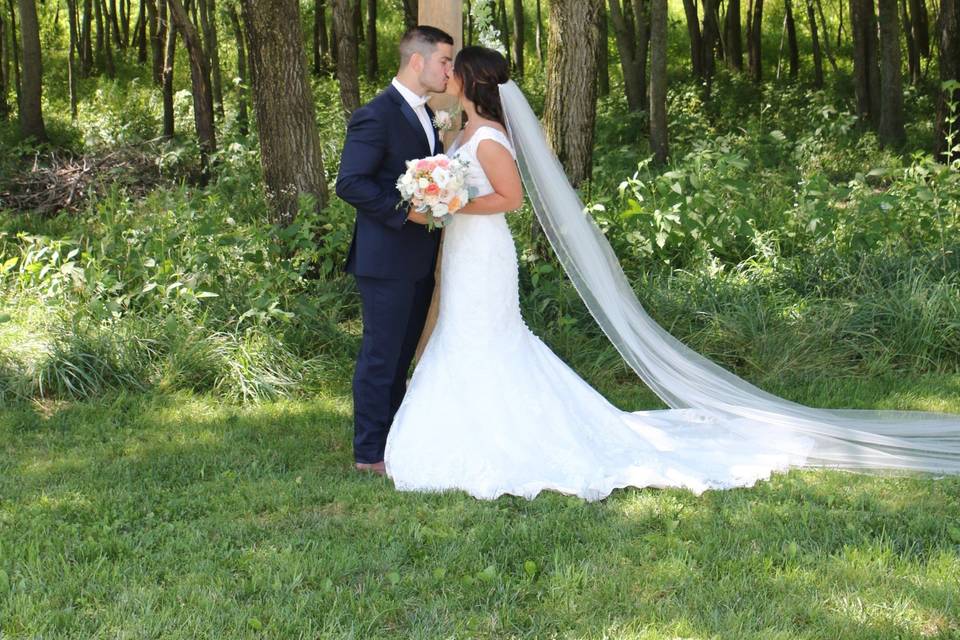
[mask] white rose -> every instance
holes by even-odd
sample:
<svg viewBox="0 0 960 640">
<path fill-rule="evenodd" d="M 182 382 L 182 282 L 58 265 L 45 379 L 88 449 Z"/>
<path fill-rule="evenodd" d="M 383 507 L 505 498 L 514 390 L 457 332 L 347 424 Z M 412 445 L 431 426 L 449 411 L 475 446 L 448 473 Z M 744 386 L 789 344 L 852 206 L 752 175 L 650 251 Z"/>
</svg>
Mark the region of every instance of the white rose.
<svg viewBox="0 0 960 640">
<path fill-rule="evenodd" d="M 446 204 L 441 204 L 434 205 L 432 209 L 432 213 L 434 217 L 440 218 L 448 214 L 448 208 Z"/>
<path fill-rule="evenodd" d="M 441 189 L 445 188 L 451 177 L 450 172 L 442 167 L 436 167 L 432 173 L 433 180 Z"/>
<path fill-rule="evenodd" d="M 429 186 L 430 182 L 425 178 L 420 178 L 418 181 L 418 185 L 419 189 L 425 189 Z"/>
</svg>

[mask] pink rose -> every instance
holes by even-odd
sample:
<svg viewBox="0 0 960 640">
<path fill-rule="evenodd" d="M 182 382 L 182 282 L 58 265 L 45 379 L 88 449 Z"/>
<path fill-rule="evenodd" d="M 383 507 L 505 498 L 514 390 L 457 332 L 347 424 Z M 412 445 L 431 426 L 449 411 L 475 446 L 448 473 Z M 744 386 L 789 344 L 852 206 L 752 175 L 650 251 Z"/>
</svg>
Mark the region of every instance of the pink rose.
<svg viewBox="0 0 960 640">
<path fill-rule="evenodd" d="M 427 195 L 435 195 L 439 194 L 440 190 L 439 186 L 434 183 L 429 184 L 423 192 Z"/>
</svg>

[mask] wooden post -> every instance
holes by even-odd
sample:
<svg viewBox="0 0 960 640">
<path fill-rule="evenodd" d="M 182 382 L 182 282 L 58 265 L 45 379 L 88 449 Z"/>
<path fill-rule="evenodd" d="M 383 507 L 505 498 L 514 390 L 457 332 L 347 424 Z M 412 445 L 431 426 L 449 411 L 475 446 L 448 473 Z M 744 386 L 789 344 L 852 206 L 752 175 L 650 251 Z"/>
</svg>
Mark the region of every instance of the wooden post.
<svg viewBox="0 0 960 640">
<path fill-rule="evenodd" d="M 432 26 L 442 29 L 454 38 L 454 55 L 462 48 L 463 36 L 462 30 L 463 10 L 462 0 L 419 0 L 418 24 Z M 419 360 L 436 323 L 439 307 L 440 283 L 440 268 L 443 248 L 442 240 L 435 275 L 436 285 L 425 325 L 416 352 L 416 360 Z M 449 110 L 457 103 L 455 97 L 444 94 L 437 94 L 430 99 L 430 106 L 435 112 L 440 109 Z M 448 149 L 459 131 L 460 118 L 458 117 L 450 131 L 444 134 L 444 148 Z"/>
</svg>

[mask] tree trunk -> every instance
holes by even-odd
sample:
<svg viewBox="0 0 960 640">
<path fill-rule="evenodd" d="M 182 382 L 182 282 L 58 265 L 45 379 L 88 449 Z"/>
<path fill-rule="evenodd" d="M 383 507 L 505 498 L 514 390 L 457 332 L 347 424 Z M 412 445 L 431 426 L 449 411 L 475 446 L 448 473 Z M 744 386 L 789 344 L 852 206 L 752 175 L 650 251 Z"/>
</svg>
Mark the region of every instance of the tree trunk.
<svg viewBox="0 0 960 640">
<path fill-rule="evenodd" d="M 905 143 L 904 114 L 900 42 L 900 30 L 898 18 L 898 0 L 879 0 L 879 15 L 882 100 L 881 104 L 879 130 L 879 139 L 882 145 L 899 148 Z"/>
<path fill-rule="evenodd" d="M 728 0 L 727 9 L 724 26 L 725 54 L 726 63 L 730 69 L 737 71 L 743 71 L 743 49 L 741 23 L 741 7 L 740 0 Z"/>
<path fill-rule="evenodd" d="M 101 10 L 103 15 L 105 27 L 104 30 L 104 52 L 105 70 L 108 78 L 116 78 L 116 72 L 113 54 L 113 39 L 111 33 L 110 19 L 106 0 L 102 0 L 101 4 L 102 6 Z"/>
<path fill-rule="evenodd" d="M 808 22 L 811 34 L 812 50 L 814 62 L 814 86 L 819 89 L 823 87 L 824 78 L 823 73 L 823 65 L 816 17 L 813 4 L 813 0 L 806 0 L 807 14 Z"/>
<path fill-rule="evenodd" d="M 513 67 L 513 73 L 517 78 L 522 77 L 524 73 L 525 19 L 522 0 L 513 0 L 513 19 L 512 23 L 513 37 L 513 49 L 512 53 Z"/>
<path fill-rule="evenodd" d="M 750 7 L 748 11 L 748 61 L 749 73 L 754 82 L 758 83 L 762 82 L 762 24 L 763 0 L 751 0 Z"/>
<path fill-rule="evenodd" d="M 719 32 L 719 28 L 717 16 L 717 0 L 703 0 L 703 26 L 701 38 L 701 52 L 702 58 L 700 66 L 702 75 L 705 80 L 705 96 L 709 99 L 712 89 L 712 81 L 715 71 L 715 54 Z"/>
<path fill-rule="evenodd" d="M 875 128 L 879 125 L 880 99 L 877 29 L 873 0 L 850 0 L 851 27 L 853 38 L 854 77 L 857 103 L 858 115 Z"/>
<path fill-rule="evenodd" d="M 248 101 L 247 90 L 249 83 L 247 68 L 247 58 L 245 46 L 244 34 L 239 15 L 233 3 L 228 3 L 227 10 L 233 30 L 237 53 L 237 74 L 239 78 L 237 89 L 238 114 L 237 119 L 238 131 L 244 136 L 248 135 L 249 131 Z"/>
<path fill-rule="evenodd" d="M 419 9 L 418 4 L 418 0 L 403 0 L 403 4 L 405 24 L 407 29 L 410 29 L 418 25 L 418 15 Z"/>
<path fill-rule="evenodd" d="M 908 12 L 907 0 L 900 0 L 899 5 L 901 18 L 903 26 L 903 31 L 908 53 L 908 71 L 911 85 L 916 85 L 919 83 L 921 70 L 920 58 L 915 39 L 915 35 L 912 28 L 912 22 Z"/>
<path fill-rule="evenodd" d="M 327 205 L 327 188 L 300 24 L 298 0 L 242 0 L 243 17 L 247 33 L 249 58 L 253 75 L 253 90 L 261 153 L 261 162 L 273 221 L 286 225 L 293 221 L 298 210 L 300 194 L 311 194 L 314 198 L 317 211 Z M 338 0 L 334 4 L 334 18 L 352 23 L 349 8 Z"/>
<path fill-rule="evenodd" d="M 76 10 L 76 0 L 68 0 L 67 4 L 69 28 L 68 78 L 68 86 L 69 90 L 72 122 L 76 123 L 78 114 L 76 79 L 77 68 L 76 59 L 76 51 L 78 47 Z M 0 34 L 0 39 L 2 39 L 2 34 Z"/>
<path fill-rule="evenodd" d="M 155 85 L 162 87 L 163 83 L 163 75 L 166 41 L 166 27 L 165 18 L 161 21 L 160 13 L 157 6 L 157 0 L 146 0 L 150 24 L 150 35 L 152 54 L 153 77 Z M 165 7 L 165 0 L 159 0 L 161 8 Z M 165 16 L 165 9 L 163 9 L 163 15 Z"/>
<path fill-rule="evenodd" d="M 32 137 L 39 142 L 47 141 L 47 137 L 42 112 L 42 68 L 39 24 L 34 0 L 19 0 L 23 54 L 23 66 L 22 89 L 19 105 L 19 114 L 20 132 L 23 137 Z"/>
<path fill-rule="evenodd" d="M 176 47 L 176 30 L 170 22 L 167 0 L 159 0 L 159 30 L 164 39 L 164 50 L 165 54 L 162 75 L 163 115 L 163 138 L 172 139 L 174 135 L 173 84 Z"/>
<path fill-rule="evenodd" d="M 122 35 L 118 19 L 118 10 L 116 0 L 110 0 L 109 4 L 104 7 L 110 9 L 107 11 L 108 25 L 112 30 L 113 45 L 117 50 L 124 48 Z"/>
<path fill-rule="evenodd" d="M 212 92 L 213 102 L 216 113 L 222 120 L 225 116 L 223 102 L 222 75 L 219 56 L 219 42 L 216 21 L 217 10 L 216 5 L 216 0 L 200 0 L 200 11 L 203 33 L 203 40 L 206 47 L 206 53 L 212 81 Z"/>
<path fill-rule="evenodd" d="M 373 81 L 377 78 L 379 71 L 379 65 L 377 47 L 377 0 L 366 0 L 367 9 L 366 42 L 367 55 L 366 64 L 366 75 L 368 80 Z"/>
<path fill-rule="evenodd" d="M 957 0 L 941 0 L 940 14 L 938 23 L 939 45 L 939 60 L 941 88 L 939 92 L 935 128 L 935 154 L 946 163 L 956 159 L 958 155 L 955 151 L 960 143 L 960 87 L 948 89 L 942 85 L 951 81 L 960 83 L 960 7 Z"/>
<path fill-rule="evenodd" d="M 827 22 L 824 15 L 821 0 L 813 0 L 815 3 L 819 14 L 820 22 L 823 26 L 823 36 L 822 41 L 824 50 L 834 72 L 838 72 L 838 65 L 832 52 L 830 42 L 831 40 Z M 842 19 L 842 10 L 840 13 Z"/>
<path fill-rule="evenodd" d="M 647 108 L 646 91 L 646 64 L 649 41 L 649 0 L 626 0 L 621 7 L 620 0 L 610 0 L 609 5 L 611 23 L 613 27 L 620 60 L 628 106 L 631 111 L 641 111 Z"/>
<path fill-rule="evenodd" d="M 666 105 L 667 83 L 667 23 L 668 15 L 667 0 L 651 0 L 651 17 L 650 56 L 651 60 L 650 79 L 650 145 L 654 155 L 654 161 L 659 165 L 666 164 L 669 153 Z"/>
<path fill-rule="evenodd" d="M 138 63 L 145 66 L 147 59 L 147 3 L 145 0 L 140 0 L 138 12 L 139 10 L 138 19 L 135 28 L 135 36 L 138 46 Z"/>
<path fill-rule="evenodd" d="M 172 21 L 183 38 L 187 49 L 190 63 L 195 125 L 200 145 L 202 176 L 201 180 L 204 185 L 209 177 L 209 157 L 216 149 L 216 144 L 210 76 L 210 68 L 202 47 L 199 35 L 187 12 L 179 0 L 168 0 Z"/>
<path fill-rule="evenodd" d="M 501 43 L 508 62 L 512 69 L 513 63 L 511 52 L 511 38 L 505 0 L 498 0 L 498 10 L 496 13 L 501 39 Z"/>
<path fill-rule="evenodd" d="M 81 49 L 80 53 L 81 61 L 81 68 L 80 72 L 82 77 L 89 77 L 92 72 L 94 60 L 92 38 L 92 17 L 93 11 L 92 0 L 84 0 L 84 9 L 81 30 Z"/>
<path fill-rule="evenodd" d="M 6 28 L 2 10 L 0 10 L 0 120 L 6 120 L 10 112 L 7 96 L 9 89 L 8 74 L 6 61 L 7 59 L 8 46 L 6 42 Z"/>
<path fill-rule="evenodd" d="M 609 34 L 607 17 L 605 7 L 601 4 L 600 9 L 597 14 L 597 29 L 598 33 L 597 42 L 597 90 L 598 96 L 604 97 L 610 95 L 610 83 L 608 41 Z"/>
<path fill-rule="evenodd" d="M 20 55 L 21 48 L 17 30 L 16 11 L 14 0 L 8 0 L 10 16 L 11 36 L 12 65 L 14 77 L 14 84 L 17 108 L 20 109 L 22 104 L 22 85 Z"/>
<path fill-rule="evenodd" d="M 785 15 L 787 36 L 789 51 L 790 77 L 795 80 L 798 76 L 799 70 L 799 52 L 792 4 L 792 0 L 784 0 L 785 6 Z"/>
<path fill-rule="evenodd" d="M 545 48 L 543 45 L 544 35 L 541 0 L 536 0 L 536 30 L 535 34 L 536 44 L 535 42 L 538 57 L 542 63 L 544 60 L 544 54 Z"/>
<path fill-rule="evenodd" d="M 702 44 L 697 7 L 695 0 L 683 0 L 683 4 L 685 13 L 690 43 L 691 59 L 692 70 L 695 76 L 703 78 L 702 59 L 703 61 Z"/>
<path fill-rule="evenodd" d="M 601 7 L 601 0 L 552 0 L 550 6 L 547 91 L 544 111 L 546 135 L 554 152 L 563 165 L 572 184 L 577 185 L 591 176 L 596 106 L 596 78 L 597 14 Z"/>
<path fill-rule="evenodd" d="M 919 54 L 924 58 L 929 58 L 931 54 L 930 45 L 930 33 L 929 20 L 925 0 L 910 0 L 910 11 L 914 40 L 917 46 Z"/>
<path fill-rule="evenodd" d="M 327 72 L 329 68 L 329 41 L 327 33 L 326 20 L 326 0 L 315 0 L 314 5 L 314 23 L 313 46 L 313 56 L 314 60 L 313 71 L 314 75 L 320 76 Z"/>
<path fill-rule="evenodd" d="M 104 40 L 105 36 L 104 29 L 104 22 L 102 12 L 102 0 L 93 0 L 94 8 L 95 33 L 96 41 L 94 52 L 95 61 L 98 71 L 103 69 L 104 63 Z"/>
<path fill-rule="evenodd" d="M 340 88 L 341 104 L 347 118 L 360 106 L 360 98 L 356 52 L 354 25 L 351 0 L 332 0 L 333 18 L 333 23 L 337 44 L 337 52 L 336 75 Z"/>
</svg>

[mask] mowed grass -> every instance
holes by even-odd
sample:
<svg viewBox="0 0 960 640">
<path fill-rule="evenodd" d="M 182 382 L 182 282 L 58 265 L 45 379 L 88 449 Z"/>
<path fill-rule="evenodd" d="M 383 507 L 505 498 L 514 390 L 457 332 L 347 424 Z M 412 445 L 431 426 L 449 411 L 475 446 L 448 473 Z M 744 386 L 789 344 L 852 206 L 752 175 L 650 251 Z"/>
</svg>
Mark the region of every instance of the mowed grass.
<svg viewBox="0 0 960 640">
<path fill-rule="evenodd" d="M 395 492 L 388 480 L 351 471 L 351 404 L 348 388 L 323 391 L 312 400 L 288 400 L 244 407 L 194 395 L 123 395 L 87 403 L 30 402 L 0 409 L 0 638 L 959 638 L 960 624 L 960 479 L 878 477 L 830 471 L 793 471 L 747 489 L 692 494 L 681 490 L 626 489 L 597 504 L 548 492 L 531 501 L 510 497 L 483 503 L 460 493 L 426 495 Z M 812 405 L 931 408 L 960 413 L 960 375 L 872 380 L 815 380 L 776 391 Z M 636 384 L 603 389 L 622 406 L 655 406 Z"/>
</svg>

